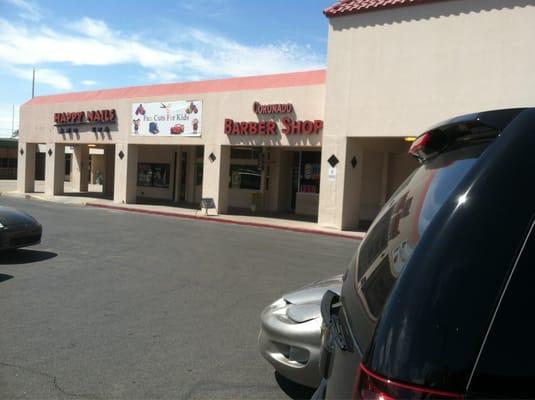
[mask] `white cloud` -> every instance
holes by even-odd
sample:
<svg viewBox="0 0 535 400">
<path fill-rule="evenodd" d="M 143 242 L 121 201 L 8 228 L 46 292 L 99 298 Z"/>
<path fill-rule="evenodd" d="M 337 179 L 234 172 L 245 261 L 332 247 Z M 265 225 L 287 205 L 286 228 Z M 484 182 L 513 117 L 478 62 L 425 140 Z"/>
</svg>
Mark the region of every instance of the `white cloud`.
<svg viewBox="0 0 535 400">
<path fill-rule="evenodd" d="M 61 90 L 71 90 L 73 86 L 69 78 L 59 72 L 55 70 L 43 68 L 41 69 L 36 69 L 35 78 L 36 86 L 41 84 L 45 84 Z M 33 72 L 32 68 L 28 68 L 10 67 L 9 70 L 16 76 L 22 79 L 26 80 L 31 81 L 33 76 Z"/>
<path fill-rule="evenodd" d="M 165 81 L 188 80 L 193 77 L 206 78 L 252 75 L 313 69 L 323 67 L 324 62 L 323 58 L 314 53 L 306 46 L 300 46 L 293 43 L 274 43 L 255 46 L 245 45 L 222 36 L 207 31 L 182 29 L 179 43 L 171 43 L 156 39 L 125 34 L 113 30 L 103 21 L 86 18 L 76 21 L 65 31 L 58 31 L 45 26 L 28 26 L 21 24 L 15 24 L 0 18 L 0 64 L 15 65 L 61 64 L 98 66 L 124 64 L 139 65 L 147 70 L 147 79 L 155 81 Z M 62 76 L 63 79 L 48 79 L 49 84 L 55 87 L 69 89 L 71 85 L 67 77 Z"/>
<path fill-rule="evenodd" d="M 82 80 L 81 83 L 82 85 L 87 86 L 93 86 L 97 84 L 97 82 L 93 80 Z"/>
<path fill-rule="evenodd" d="M 86 17 L 85 17 L 71 25 L 71 29 L 79 32 L 84 35 L 91 37 L 97 38 L 104 39 L 108 38 L 116 34 L 116 33 L 109 29 L 107 25 L 104 21 L 96 20 Z"/>
<path fill-rule="evenodd" d="M 39 21 L 42 17 L 42 10 L 38 5 L 33 2 L 26 0 L 7 0 L 7 2 L 19 9 L 19 17 L 30 20 L 35 21 Z"/>
</svg>

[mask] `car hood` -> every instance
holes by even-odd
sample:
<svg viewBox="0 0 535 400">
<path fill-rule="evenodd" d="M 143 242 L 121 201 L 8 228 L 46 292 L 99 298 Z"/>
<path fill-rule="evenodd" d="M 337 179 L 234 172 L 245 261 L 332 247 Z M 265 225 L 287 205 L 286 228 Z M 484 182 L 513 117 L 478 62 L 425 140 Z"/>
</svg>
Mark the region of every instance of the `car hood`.
<svg viewBox="0 0 535 400">
<path fill-rule="evenodd" d="M 342 274 L 325 279 L 317 281 L 294 291 L 284 295 L 283 297 L 286 302 L 293 304 L 300 304 L 315 303 L 319 304 L 324 294 L 327 290 L 331 290 L 340 295 L 342 284 Z"/>
<path fill-rule="evenodd" d="M 321 317 L 321 310 L 320 303 L 314 302 L 316 303 L 298 304 L 294 305 L 290 305 L 287 309 L 287 316 L 293 321 L 297 323 L 301 323 L 309 321 Z"/>
<path fill-rule="evenodd" d="M 0 221 L 3 225 L 8 226 L 12 226 L 26 224 L 37 224 L 37 221 L 33 217 L 26 213 L 22 211 L 12 208 L 0 206 Z"/>
</svg>

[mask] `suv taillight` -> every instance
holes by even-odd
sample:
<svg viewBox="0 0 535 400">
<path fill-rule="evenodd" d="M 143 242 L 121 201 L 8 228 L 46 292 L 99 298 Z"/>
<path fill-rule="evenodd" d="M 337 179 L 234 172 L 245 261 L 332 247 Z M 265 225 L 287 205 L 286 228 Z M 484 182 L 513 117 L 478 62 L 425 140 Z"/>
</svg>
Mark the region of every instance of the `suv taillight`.
<svg viewBox="0 0 535 400">
<path fill-rule="evenodd" d="M 424 160 L 428 155 L 428 149 L 426 148 L 431 138 L 431 134 L 432 133 L 428 132 L 423 134 L 416 138 L 416 139 L 412 144 L 409 150 L 409 155 L 417 158 L 420 160 Z"/>
<path fill-rule="evenodd" d="M 372 372 L 361 364 L 358 369 L 353 390 L 353 399 L 372 400 L 385 400 L 408 399 L 420 400 L 421 399 L 462 399 L 465 397 L 460 394 L 426 388 L 405 384 L 395 382 L 380 376 Z"/>
</svg>

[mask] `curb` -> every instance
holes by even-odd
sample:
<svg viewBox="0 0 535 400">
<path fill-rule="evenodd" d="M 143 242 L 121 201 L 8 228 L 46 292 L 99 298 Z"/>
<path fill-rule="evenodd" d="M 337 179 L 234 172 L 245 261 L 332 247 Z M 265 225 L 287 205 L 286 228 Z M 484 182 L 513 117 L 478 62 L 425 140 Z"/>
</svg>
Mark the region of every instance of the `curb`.
<svg viewBox="0 0 535 400">
<path fill-rule="evenodd" d="M 65 204 L 73 206 L 85 206 L 87 202 L 69 202 L 54 200 L 53 198 L 41 196 L 34 193 L 23 193 L 11 191 L 12 192 L 0 192 L 0 197 L 6 197 L 24 199 L 29 200 L 33 200 L 51 203 L 60 204 Z"/>
<path fill-rule="evenodd" d="M 194 220 L 239 225 L 275 229 L 294 232 L 313 234 L 357 240 L 362 240 L 365 235 L 360 235 L 358 236 L 345 234 L 341 232 L 335 232 L 321 231 L 312 229 L 288 227 L 264 223 L 250 222 L 216 218 L 207 216 L 197 216 L 188 214 L 174 213 L 164 211 L 150 210 L 102 204 L 96 203 L 86 202 L 84 206 L 99 208 L 147 214 Z"/>
</svg>

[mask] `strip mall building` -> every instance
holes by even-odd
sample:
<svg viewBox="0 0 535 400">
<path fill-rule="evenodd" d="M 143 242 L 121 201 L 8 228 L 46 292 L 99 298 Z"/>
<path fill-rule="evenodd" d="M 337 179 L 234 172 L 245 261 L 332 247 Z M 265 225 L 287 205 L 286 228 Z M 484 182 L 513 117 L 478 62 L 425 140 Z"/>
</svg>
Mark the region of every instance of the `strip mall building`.
<svg viewBox="0 0 535 400">
<path fill-rule="evenodd" d="M 36 156 L 40 147 L 45 151 L 45 194 L 56 195 L 63 193 L 66 149 L 72 149 L 70 178 L 73 191 L 87 192 L 90 147 L 103 151 L 100 178 L 104 191 L 117 203 L 152 201 L 197 205 L 202 198 L 212 198 L 219 213 L 250 211 L 302 215 L 317 219 L 319 225 L 336 229 L 355 229 L 366 225 L 396 188 L 417 164 L 407 156 L 408 138 L 424 132 L 427 127 L 452 116 L 480 110 L 535 105 L 535 52 L 530 51 L 535 35 L 535 0 L 344 0 L 324 11 L 329 20 L 328 58 L 326 70 L 186 83 L 167 84 L 35 97 L 21 107 L 18 159 L 18 190 L 25 192 L 34 192 Z"/>
</svg>

